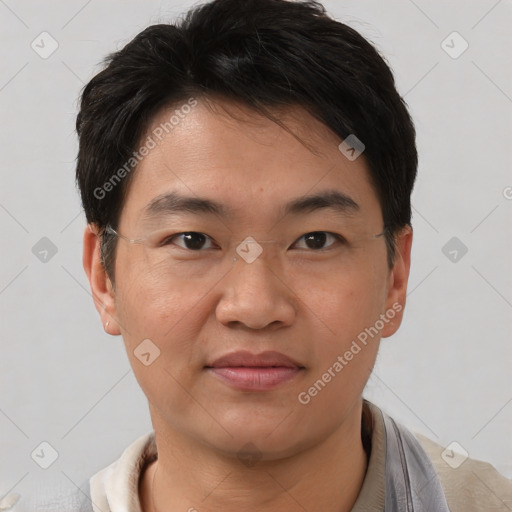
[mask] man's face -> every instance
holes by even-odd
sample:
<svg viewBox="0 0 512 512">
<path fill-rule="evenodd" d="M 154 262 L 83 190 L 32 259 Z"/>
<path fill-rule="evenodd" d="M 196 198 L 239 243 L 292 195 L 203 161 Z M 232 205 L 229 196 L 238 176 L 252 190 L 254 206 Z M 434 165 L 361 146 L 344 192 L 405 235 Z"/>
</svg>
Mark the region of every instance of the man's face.
<svg viewBox="0 0 512 512">
<path fill-rule="evenodd" d="M 403 295 L 393 271 L 388 268 L 385 238 L 373 236 L 384 231 L 381 209 L 363 156 L 351 161 L 337 148 L 340 141 L 323 125 L 298 108 L 289 110 L 283 120 L 314 152 L 276 124 L 236 105 L 223 103 L 235 114 L 233 118 L 219 108 L 213 112 L 200 101 L 140 163 L 131 183 L 118 228 L 119 233 L 131 239 L 145 239 L 145 243 L 132 244 L 119 238 L 115 269 L 115 299 L 110 312 L 117 320 L 136 377 L 148 399 L 155 428 L 186 436 L 233 457 L 249 441 L 267 458 L 285 456 L 314 445 L 353 419 L 366 382 L 373 367 L 381 335 L 388 336 L 398 328 L 401 315 L 395 310 L 392 318 L 377 322 Z M 188 210 L 176 209 L 178 196 L 197 200 Z M 168 110 L 159 114 L 147 134 L 171 117 Z M 362 332 L 377 325 L 380 332 L 354 344 Z M 199 205 L 198 199 L 217 203 L 223 211 Z M 317 195 L 325 196 L 325 200 L 303 201 Z"/>
</svg>

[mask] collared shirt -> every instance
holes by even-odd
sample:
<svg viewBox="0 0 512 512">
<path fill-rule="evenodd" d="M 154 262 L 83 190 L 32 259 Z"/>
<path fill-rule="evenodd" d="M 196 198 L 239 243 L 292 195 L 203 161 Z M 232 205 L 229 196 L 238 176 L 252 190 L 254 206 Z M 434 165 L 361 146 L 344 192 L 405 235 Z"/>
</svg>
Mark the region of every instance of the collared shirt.
<svg viewBox="0 0 512 512">
<path fill-rule="evenodd" d="M 352 512 L 386 512 L 394 510 L 438 512 L 449 508 L 449 512 L 512 512 L 512 481 L 502 476 L 490 464 L 467 458 L 461 463 L 462 458 L 420 434 L 413 434 L 390 418 L 374 404 L 363 401 L 371 418 L 371 453 L 364 481 Z M 140 477 L 147 465 L 156 459 L 157 453 L 154 431 L 139 438 L 125 450 L 118 460 L 92 477 L 90 481 L 90 496 L 79 510 L 99 512 L 142 512 L 138 492 Z M 396 434 L 399 441 L 396 450 L 393 446 Z M 423 492 L 425 499 L 417 497 Z M 410 493 L 404 489 L 411 486 Z"/>
</svg>

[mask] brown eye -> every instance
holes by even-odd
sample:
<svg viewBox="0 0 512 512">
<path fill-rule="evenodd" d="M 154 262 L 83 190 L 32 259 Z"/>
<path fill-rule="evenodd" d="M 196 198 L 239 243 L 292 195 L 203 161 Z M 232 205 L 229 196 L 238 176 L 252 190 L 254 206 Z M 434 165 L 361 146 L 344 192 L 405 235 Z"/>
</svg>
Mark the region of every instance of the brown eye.
<svg viewBox="0 0 512 512">
<path fill-rule="evenodd" d="M 343 238 L 339 235 L 323 231 L 318 231 L 304 234 L 295 245 L 299 243 L 299 241 L 304 240 L 305 247 L 298 247 L 319 251 L 331 247 L 334 243 L 343 241 Z M 332 242 L 326 246 L 324 245 L 328 242 Z"/>
<path fill-rule="evenodd" d="M 209 236 L 202 233 L 194 232 L 186 232 L 178 234 L 172 236 L 163 241 L 161 245 L 168 245 L 173 244 L 177 245 L 182 248 L 194 251 L 198 251 L 204 248 L 209 249 L 214 247 L 212 246 L 208 246 L 208 242 L 211 245 L 212 240 Z M 180 240 L 181 243 L 176 242 L 176 240 Z"/>
</svg>

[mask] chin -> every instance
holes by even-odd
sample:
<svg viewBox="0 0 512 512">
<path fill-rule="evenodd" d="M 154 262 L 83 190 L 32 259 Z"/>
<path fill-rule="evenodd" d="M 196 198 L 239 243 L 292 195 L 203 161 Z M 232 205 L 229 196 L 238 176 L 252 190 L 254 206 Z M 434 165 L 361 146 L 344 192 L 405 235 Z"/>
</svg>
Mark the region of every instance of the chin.
<svg viewBox="0 0 512 512">
<path fill-rule="evenodd" d="M 257 456 L 264 460 L 276 460 L 287 457 L 307 447 L 315 444 L 313 437 L 314 429 L 308 427 L 303 423 L 300 429 L 296 418 L 292 420 L 293 414 L 283 409 L 279 414 L 270 414 L 266 416 L 264 412 L 243 414 L 239 412 L 235 414 L 231 413 L 229 418 L 216 417 L 223 428 L 216 428 L 215 433 L 210 429 L 202 432 L 203 441 L 214 449 L 230 457 L 243 457 L 246 451 L 249 458 Z"/>
<path fill-rule="evenodd" d="M 234 437 L 230 442 L 224 442 L 219 445 L 212 445 L 212 448 L 221 455 L 231 459 L 237 459 L 243 464 L 249 467 L 260 461 L 273 461 L 285 459 L 295 454 L 302 449 L 302 443 L 290 438 L 288 434 L 272 440 L 270 440 L 264 436 L 258 437 L 250 437 L 245 431 L 244 435 Z"/>
</svg>

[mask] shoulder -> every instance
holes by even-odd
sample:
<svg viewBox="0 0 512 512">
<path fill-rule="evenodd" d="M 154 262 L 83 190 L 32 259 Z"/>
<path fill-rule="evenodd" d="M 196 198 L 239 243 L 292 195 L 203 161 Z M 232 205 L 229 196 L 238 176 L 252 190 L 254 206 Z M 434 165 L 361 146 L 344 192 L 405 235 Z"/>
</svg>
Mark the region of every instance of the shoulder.
<svg viewBox="0 0 512 512">
<path fill-rule="evenodd" d="M 37 505 L 27 509 L 42 512 L 110 512 L 111 510 L 140 511 L 138 504 L 138 481 L 142 467 L 156 455 L 156 446 L 153 431 L 138 438 L 124 450 L 119 458 L 99 471 L 73 490 L 63 489 L 50 498 L 43 501 L 39 499 Z"/>
<path fill-rule="evenodd" d="M 120 458 L 91 477 L 90 482 L 90 497 L 96 508 L 104 512 L 112 510 L 129 510 L 135 512 L 140 512 L 138 489 L 140 476 L 146 465 L 157 457 L 157 450 L 154 432 L 150 432 L 140 437 L 124 450 Z"/>
<path fill-rule="evenodd" d="M 489 463 L 469 458 L 465 455 L 460 455 L 455 451 L 446 448 L 419 433 L 413 433 L 431 460 L 438 474 L 445 493 L 447 502 L 452 512 L 488 512 L 512 510 L 512 480 L 506 478 L 502 475 Z"/>
</svg>

